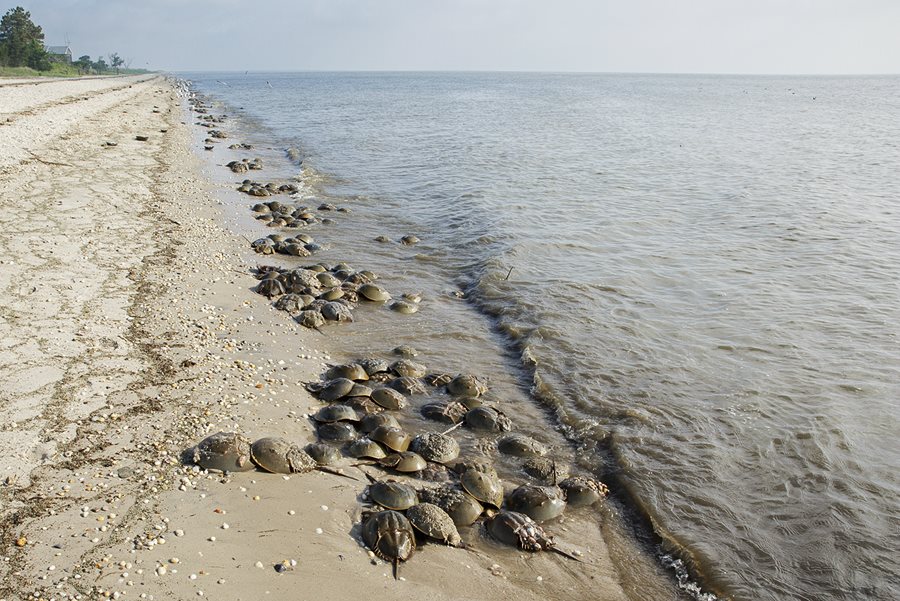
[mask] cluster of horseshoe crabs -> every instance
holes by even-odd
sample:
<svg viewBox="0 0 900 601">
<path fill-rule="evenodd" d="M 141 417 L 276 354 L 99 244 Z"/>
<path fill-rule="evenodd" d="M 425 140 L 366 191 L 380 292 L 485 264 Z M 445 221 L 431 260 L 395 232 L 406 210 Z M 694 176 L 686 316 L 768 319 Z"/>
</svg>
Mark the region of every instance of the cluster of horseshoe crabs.
<svg viewBox="0 0 900 601">
<path fill-rule="evenodd" d="M 327 322 L 353 322 L 353 310 L 361 303 L 376 305 L 387 305 L 391 310 L 403 314 L 417 313 L 421 297 L 417 294 L 404 294 L 401 300 L 393 300 L 389 292 L 376 282 L 378 275 L 368 270 L 356 271 L 344 262 L 331 266 L 322 263 L 290 269 L 273 266 L 260 266 L 256 268 L 255 275 L 259 281 L 253 291 L 274 300 L 273 306 L 288 313 L 301 325 L 308 328 L 319 328 Z M 270 242 L 256 241 L 261 245 L 278 245 L 282 248 L 298 246 L 303 237 L 285 238 L 277 236 L 267 238 Z"/>
<path fill-rule="evenodd" d="M 346 476 L 334 467 L 349 458 L 371 481 L 361 496 L 370 507 L 362 514 L 360 533 L 363 543 L 378 557 L 393 564 L 395 578 L 400 563 L 410 559 L 418 547 L 428 541 L 466 549 L 460 529 L 472 540 L 479 532 L 499 542 L 532 552 L 553 551 L 577 561 L 578 555 L 560 549 L 541 523 L 558 518 L 566 509 L 591 506 L 606 498 L 607 486 L 587 475 L 570 475 L 567 467 L 552 458 L 552 451 L 541 442 L 513 430 L 513 422 L 496 403 L 487 400 L 488 387 L 475 375 L 431 372 L 424 365 L 408 358 L 416 353 L 395 349 L 405 357 L 391 361 L 374 357 L 328 368 L 321 381 L 309 383 L 306 388 L 325 404 L 312 417 L 318 441 L 303 448 L 281 437 L 266 437 L 253 442 L 239 434 L 221 432 L 205 438 L 189 451 L 189 459 L 204 469 L 235 473 L 254 469 L 283 474 L 321 471 Z M 256 292 L 274 300 L 273 306 L 290 314 L 299 324 L 316 329 L 328 321 L 352 322 L 352 311 L 359 302 L 386 304 L 399 313 L 416 313 L 420 297 L 411 293 L 396 301 L 376 282 L 378 275 L 341 263 L 331 266 L 320 264 L 290 269 L 273 266 L 258 266 Z M 274 227 L 299 228 L 331 219 L 319 219 L 309 208 L 272 201 L 252 206 L 258 219 Z M 274 234 L 251 243 L 258 253 L 308 256 L 320 248 L 309 235 L 283 236 Z M 245 179 L 238 189 L 254 197 L 297 192 L 295 184 L 263 184 Z M 509 470 L 510 463 L 526 481 L 501 480 L 493 458 Z M 245 160 L 228 164 L 236 174 L 262 166 Z M 408 432 L 403 425 L 424 422 L 434 426 L 418 433 Z M 399 242 L 410 246 L 420 242 L 415 235 L 406 235 Z M 317 211 L 343 210 L 324 203 Z M 380 478 L 372 475 L 367 468 L 383 470 Z M 223 133 L 212 130 L 211 138 L 225 138 Z M 205 113 L 206 107 L 197 102 L 194 110 Z M 387 237 L 379 236 L 377 242 L 390 242 Z"/>
<path fill-rule="evenodd" d="M 367 472 L 371 482 L 362 497 L 375 507 L 364 513 L 361 531 L 363 541 L 377 556 L 395 565 L 410 558 L 422 541 L 432 541 L 456 547 L 465 547 L 459 529 L 481 524 L 481 531 L 492 539 L 530 551 L 553 551 L 575 560 L 578 556 L 560 549 L 539 523 L 558 518 L 566 509 L 592 505 L 606 497 L 607 489 L 601 482 L 583 475 L 570 476 L 567 469 L 549 457 L 551 449 L 527 435 L 512 432 L 513 422 L 492 402 L 486 400 L 487 388 L 476 375 L 430 372 L 424 365 L 405 357 L 390 361 L 373 357 L 327 369 L 321 381 L 309 383 L 306 388 L 326 404 L 313 416 L 320 441 L 343 445 L 343 453 L 360 461 L 359 465 L 381 469 L 386 476 L 378 479 Z M 501 480 L 491 457 L 497 455 L 505 465 L 513 461 L 531 481 L 518 484 Z M 411 416 L 414 411 L 435 427 L 416 433 L 406 431 L 400 422 L 415 423 Z M 473 451 L 473 457 L 460 459 L 462 445 Z"/>
</svg>

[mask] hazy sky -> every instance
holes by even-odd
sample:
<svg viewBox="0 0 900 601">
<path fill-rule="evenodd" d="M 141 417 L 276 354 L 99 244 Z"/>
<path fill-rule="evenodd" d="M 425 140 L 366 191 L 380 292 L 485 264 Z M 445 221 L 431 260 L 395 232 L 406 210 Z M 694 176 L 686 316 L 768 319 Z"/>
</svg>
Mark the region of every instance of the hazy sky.
<svg viewBox="0 0 900 601">
<path fill-rule="evenodd" d="M 630 72 L 803 73 L 900 73 L 900 0 L 18 0 L 8 0 L 2 10 L 22 4 L 45 31 L 47 44 L 64 44 L 67 35 L 75 56 L 119 53 L 137 67 L 172 70 L 508 70 Z"/>
</svg>

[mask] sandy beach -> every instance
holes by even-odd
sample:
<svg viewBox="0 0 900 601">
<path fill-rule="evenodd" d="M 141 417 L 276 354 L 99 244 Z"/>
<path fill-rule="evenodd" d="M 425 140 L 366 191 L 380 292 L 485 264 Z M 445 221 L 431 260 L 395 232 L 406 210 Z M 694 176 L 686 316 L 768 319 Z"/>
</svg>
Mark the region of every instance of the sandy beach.
<svg viewBox="0 0 900 601">
<path fill-rule="evenodd" d="M 3 206 L 0 330 L 0 518 L 2 537 L 0 599 L 308 599 L 597 599 L 610 600 L 675 598 L 654 565 L 623 540 L 612 550 L 604 541 L 603 521 L 572 517 L 554 523 L 553 532 L 586 559 L 580 564 L 551 553 L 528 553 L 486 541 L 476 527 L 462 534 L 472 547 L 467 550 L 424 544 L 393 580 L 389 564 L 370 556 L 359 535 L 363 474 L 346 459 L 338 468 L 359 481 L 319 472 L 284 476 L 254 471 L 227 475 L 207 473 L 183 462 L 183 451 L 214 431 L 237 431 L 251 438 L 280 435 L 303 445 L 316 439 L 307 416 L 321 405 L 302 387 L 340 357 L 321 334 L 295 325 L 251 290 L 253 260 L 246 240 L 224 226 L 215 186 L 203 178 L 189 115 L 175 86 L 160 76 L 42 82 L 0 81 L 0 196 Z M 619 583 L 621 569 L 647 574 L 647 590 L 625 592 Z"/>
</svg>

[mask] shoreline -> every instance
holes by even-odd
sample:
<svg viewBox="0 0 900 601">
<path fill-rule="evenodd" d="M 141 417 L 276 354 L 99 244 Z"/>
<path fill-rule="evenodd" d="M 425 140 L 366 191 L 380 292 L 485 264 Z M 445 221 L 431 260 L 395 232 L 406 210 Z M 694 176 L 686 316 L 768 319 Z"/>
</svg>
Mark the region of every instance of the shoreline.
<svg viewBox="0 0 900 601">
<path fill-rule="evenodd" d="M 182 452 L 212 431 L 239 431 L 250 437 L 281 435 L 303 444 L 315 440 L 307 415 L 320 405 L 302 385 L 317 378 L 332 359 L 319 334 L 293 325 L 251 290 L 246 240 L 225 228 L 214 184 L 203 180 L 187 114 L 171 85 L 158 77 L 113 90 L 98 90 L 79 101 L 80 89 L 60 91 L 58 104 L 42 103 L 31 115 L 27 105 L 0 129 L 9 148 L 0 170 L 11 183 L 1 194 L 6 203 L 43 201 L 27 222 L 3 235 L 8 252 L 30 268 L 15 273 L 7 260 L 0 264 L 4 286 L 40 296 L 4 310 L 3 377 L 28 385 L 0 427 L 0 444 L 5 456 L 22 455 L 15 467 L 4 465 L 1 510 L 4 556 L 0 569 L 0 598 L 195 598 L 202 595 L 219 599 L 282 598 L 301 587 L 316 598 L 394 598 L 400 591 L 424 599 L 479 599 L 515 596 L 523 599 L 626 598 L 605 546 L 587 550 L 592 568 L 570 567 L 549 553 L 528 554 L 477 540 L 475 553 L 430 544 L 401 569 L 401 582 L 392 580 L 388 563 L 372 559 L 358 541 L 359 495 L 365 485 L 317 472 L 286 477 L 259 472 L 208 474 L 181 462 Z M 583 520 L 552 528 L 563 538 L 582 534 Z M 39 344 L 36 349 L 17 339 L 30 319 Z M 43 256 L 45 229 L 63 258 Z M 53 221 L 66 209 L 78 214 L 84 222 L 60 221 Z M 94 263 L 84 263 L 91 247 L 103 247 Z M 294 568 L 278 574 L 274 566 L 292 559 Z M 77 301 L 80 312 L 68 316 L 62 309 Z M 23 365 L 35 368 L 31 379 L 22 376 Z M 595 540 L 604 540 L 595 522 Z M 151 132 L 146 143 L 134 139 Z"/>
</svg>

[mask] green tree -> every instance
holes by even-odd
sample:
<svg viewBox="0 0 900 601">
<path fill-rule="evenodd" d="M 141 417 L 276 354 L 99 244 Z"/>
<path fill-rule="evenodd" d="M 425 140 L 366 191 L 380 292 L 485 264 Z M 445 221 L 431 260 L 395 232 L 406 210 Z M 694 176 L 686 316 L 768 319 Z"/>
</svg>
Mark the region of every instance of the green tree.
<svg viewBox="0 0 900 601">
<path fill-rule="evenodd" d="M 102 57 L 98 57 L 97 61 L 92 64 L 93 69 L 98 73 L 102 74 L 108 70 L 108 65 Z"/>
<path fill-rule="evenodd" d="M 110 65 L 111 66 L 116 69 L 116 74 L 119 75 L 119 68 L 126 62 L 116 53 L 112 53 L 108 56 Z"/>
<path fill-rule="evenodd" d="M 27 65 L 37 69 L 46 70 L 50 68 L 49 58 L 43 47 L 44 35 L 41 27 L 32 22 L 30 12 L 25 11 L 21 6 L 7 11 L 0 21 L 0 55 L 7 65 L 15 67 Z"/>
<path fill-rule="evenodd" d="M 89 55 L 84 55 L 80 57 L 74 63 L 79 69 L 80 72 L 85 73 L 89 72 L 93 64 Z"/>
</svg>

